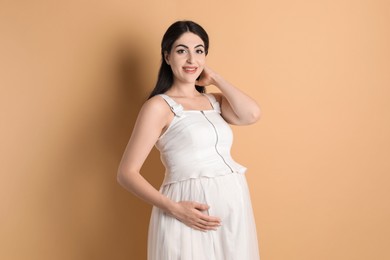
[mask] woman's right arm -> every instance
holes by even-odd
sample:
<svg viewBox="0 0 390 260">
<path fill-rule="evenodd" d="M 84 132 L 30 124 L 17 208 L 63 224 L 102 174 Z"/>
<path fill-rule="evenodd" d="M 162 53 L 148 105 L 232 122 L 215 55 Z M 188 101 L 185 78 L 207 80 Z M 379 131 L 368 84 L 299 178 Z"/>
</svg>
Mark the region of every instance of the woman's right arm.
<svg viewBox="0 0 390 260">
<path fill-rule="evenodd" d="M 175 202 L 170 199 L 159 192 L 140 174 L 140 170 L 151 150 L 161 134 L 162 131 L 172 119 L 173 115 L 171 111 L 163 99 L 159 97 L 154 97 L 145 102 L 139 113 L 131 136 L 123 155 L 118 169 L 117 178 L 118 182 L 126 189 L 145 201 L 157 207 L 191 227 L 195 229 L 205 231 L 214 229 L 220 225 L 219 218 L 206 215 L 200 211 L 209 209 L 207 205 L 189 201 Z"/>
</svg>

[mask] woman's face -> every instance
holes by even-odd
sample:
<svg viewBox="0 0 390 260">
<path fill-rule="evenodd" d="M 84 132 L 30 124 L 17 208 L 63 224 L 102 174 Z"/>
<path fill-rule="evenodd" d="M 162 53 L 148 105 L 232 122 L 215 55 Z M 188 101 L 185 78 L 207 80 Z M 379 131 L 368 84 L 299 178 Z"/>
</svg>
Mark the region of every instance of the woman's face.
<svg viewBox="0 0 390 260">
<path fill-rule="evenodd" d="M 176 40 L 173 45 L 170 53 L 165 53 L 165 60 L 170 66 L 172 70 L 174 77 L 174 83 L 194 83 L 199 76 L 203 70 L 205 64 L 206 58 L 205 48 L 203 40 L 199 36 L 191 32 L 187 32 L 183 34 Z"/>
</svg>

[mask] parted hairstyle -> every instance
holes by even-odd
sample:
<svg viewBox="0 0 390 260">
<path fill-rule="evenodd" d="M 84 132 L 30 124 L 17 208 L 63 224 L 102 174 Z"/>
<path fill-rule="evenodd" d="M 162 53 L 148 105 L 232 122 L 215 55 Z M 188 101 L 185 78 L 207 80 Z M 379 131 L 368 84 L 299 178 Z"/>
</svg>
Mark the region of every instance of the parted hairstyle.
<svg viewBox="0 0 390 260">
<path fill-rule="evenodd" d="M 156 95 L 161 94 L 165 92 L 171 88 L 173 83 L 173 73 L 170 66 L 167 63 L 165 59 L 165 53 L 170 53 L 172 49 L 174 42 L 183 34 L 187 32 L 193 33 L 197 35 L 203 40 L 205 49 L 205 53 L 207 56 L 209 45 L 209 40 L 207 32 L 198 24 L 192 21 L 186 20 L 178 21 L 174 23 L 168 28 L 163 37 L 161 44 L 161 64 L 158 75 L 157 82 L 149 97 L 150 98 Z M 205 87 L 195 85 L 196 90 L 201 93 L 205 93 Z"/>
</svg>

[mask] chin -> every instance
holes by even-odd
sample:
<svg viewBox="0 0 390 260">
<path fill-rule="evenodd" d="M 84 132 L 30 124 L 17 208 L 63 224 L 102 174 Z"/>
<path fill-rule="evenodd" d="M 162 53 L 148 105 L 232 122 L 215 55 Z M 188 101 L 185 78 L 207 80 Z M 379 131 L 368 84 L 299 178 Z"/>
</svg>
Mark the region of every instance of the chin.
<svg viewBox="0 0 390 260">
<path fill-rule="evenodd" d="M 198 76 L 195 76 L 191 77 L 187 77 L 182 80 L 183 82 L 187 83 L 191 83 L 195 84 L 196 80 L 200 77 Z"/>
</svg>

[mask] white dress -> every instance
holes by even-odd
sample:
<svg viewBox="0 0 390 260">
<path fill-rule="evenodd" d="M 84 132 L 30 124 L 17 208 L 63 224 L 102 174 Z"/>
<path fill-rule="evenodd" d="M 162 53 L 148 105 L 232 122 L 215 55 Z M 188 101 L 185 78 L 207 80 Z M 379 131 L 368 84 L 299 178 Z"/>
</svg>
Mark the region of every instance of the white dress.
<svg viewBox="0 0 390 260">
<path fill-rule="evenodd" d="M 206 204 L 211 207 L 204 213 L 221 218 L 223 224 L 214 231 L 203 232 L 190 228 L 175 218 L 166 214 L 157 207 L 153 207 L 150 221 L 148 237 L 148 260 L 259 260 L 259 254 L 255 223 L 247 184 L 245 176 L 246 168 L 233 160 L 230 154 L 230 150 L 233 139 L 231 128 L 221 116 L 220 106 L 212 94 L 204 94 L 213 106 L 213 110 L 183 110 L 182 106 L 166 95 L 160 94 L 171 108 L 175 116 L 167 129 L 157 141 L 156 146 L 160 152 L 162 161 L 166 169 L 165 177 L 159 192 L 175 201 L 194 201 Z"/>
</svg>

